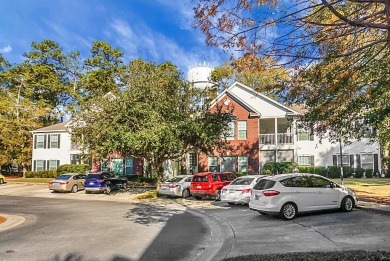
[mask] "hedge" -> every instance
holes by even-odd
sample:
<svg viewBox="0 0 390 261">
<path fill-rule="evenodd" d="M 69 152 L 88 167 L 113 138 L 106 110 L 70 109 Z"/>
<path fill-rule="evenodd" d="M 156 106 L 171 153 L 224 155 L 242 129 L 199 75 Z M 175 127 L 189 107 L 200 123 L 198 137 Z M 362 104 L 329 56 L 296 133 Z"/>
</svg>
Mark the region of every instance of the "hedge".
<svg viewBox="0 0 390 261">
<path fill-rule="evenodd" d="M 28 171 L 25 173 L 25 177 L 28 178 L 56 178 L 58 175 L 56 170 L 44 170 L 40 171 Z"/>
<path fill-rule="evenodd" d="M 66 173 L 86 173 L 90 168 L 91 167 L 87 164 L 66 164 L 58 167 L 57 170 L 58 175 L 60 175 Z"/>
<path fill-rule="evenodd" d="M 262 174 L 267 175 L 273 175 L 286 173 L 290 173 L 294 172 L 294 169 L 298 167 L 298 164 L 294 162 L 267 162 L 266 164 L 265 162 L 262 172 Z"/>
</svg>

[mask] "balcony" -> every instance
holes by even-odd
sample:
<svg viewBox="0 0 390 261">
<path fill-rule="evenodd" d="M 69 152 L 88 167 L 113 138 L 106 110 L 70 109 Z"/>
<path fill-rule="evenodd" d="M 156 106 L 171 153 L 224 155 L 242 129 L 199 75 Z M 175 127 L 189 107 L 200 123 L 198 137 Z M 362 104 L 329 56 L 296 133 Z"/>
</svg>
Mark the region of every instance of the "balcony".
<svg viewBox="0 0 390 261">
<path fill-rule="evenodd" d="M 260 136 L 259 143 L 265 145 L 274 145 L 277 137 L 277 144 L 293 144 L 293 134 L 289 133 L 278 133 L 277 135 L 273 134 L 260 134 Z"/>
</svg>

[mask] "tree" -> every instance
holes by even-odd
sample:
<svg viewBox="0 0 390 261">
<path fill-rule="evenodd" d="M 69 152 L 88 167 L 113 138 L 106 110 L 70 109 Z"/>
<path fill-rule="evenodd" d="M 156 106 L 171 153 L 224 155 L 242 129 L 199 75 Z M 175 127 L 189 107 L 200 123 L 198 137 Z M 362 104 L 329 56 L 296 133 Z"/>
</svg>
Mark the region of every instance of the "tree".
<svg viewBox="0 0 390 261">
<path fill-rule="evenodd" d="M 366 123 L 379 127 L 385 126 L 389 119 L 389 106 L 388 97 L 390 89 L 389 79 L 390 35 L 390 2 L 385 0 L 317 1 L 297 0 L 293 2 L 273 0 L 258 1 L 246 0 L 229 1 L 225 0 L 200 1 L 195 9 L 196 26 L 200 27 L 207 37 L 206 42 L 213 46 L 221 46 L 227 49 L 237 49 L 242 53 L 243 59 L 254 56 L 271 57 L 279 62 L 279 65 L 288 65 L 293 76 L 291 81 L 286 84 L 289 101 L 305 105 L 308 111 L 305 119 L 310 124 L 319 123 L 317 130 L 321 133 L 331 130 L 345 129 L 347 137 L 360 137 L 362 132 L 356 126 L 355 121 L 360 118 Z M 389 133 L 388 129 L 382 127 L 382 134 Z"/>
<path fill-rule="evenodd" d="M 179 158 L 190 150 L 198 149 L 204 152 L 210 151 L 215 147 L 223 148 L 223 141 L 218 141 L 221 134 L 226 133 L 229 116 L 220 112 L 210 113 L 207 106 L 201 103 L 202 99 L 201 91 L 192 87 L 183 81 L 181 74 L 174 65 L 168 62 L 159 65 L 141 60 L 133 60 L 127 67 L 123 76 L 125 84 L 120 92 L 110 93 L 103 96 L 85 100 L 75 116 L 75 120 L 73 129 L 75 141 L 82 144 L 94 154 L 102 158 L 109 154 L 118 152 L 123 156 L 144 158 L 149 162 L 161 181 L 162 177 L 162 165 L 166 160 Z"/>
</svg>

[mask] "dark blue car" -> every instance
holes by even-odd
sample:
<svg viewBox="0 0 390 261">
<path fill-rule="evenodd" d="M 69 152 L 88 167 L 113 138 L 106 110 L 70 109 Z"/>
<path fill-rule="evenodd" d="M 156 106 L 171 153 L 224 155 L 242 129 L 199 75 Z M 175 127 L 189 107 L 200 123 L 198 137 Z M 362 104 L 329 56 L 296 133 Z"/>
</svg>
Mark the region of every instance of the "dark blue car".
<svg viewBox="0 0 390 261">
<path fill-rule="evenodd" d="M 127 178 L 118 176 L 111 172 L 97 172 L 95 173 L 90 173 L 86 176 L 84 184 L 85 189 L 85 193 L 98 192 L 103 192 L 109 195 L 112 189 L 121 188 L 127 188 Z"/>
</svg>

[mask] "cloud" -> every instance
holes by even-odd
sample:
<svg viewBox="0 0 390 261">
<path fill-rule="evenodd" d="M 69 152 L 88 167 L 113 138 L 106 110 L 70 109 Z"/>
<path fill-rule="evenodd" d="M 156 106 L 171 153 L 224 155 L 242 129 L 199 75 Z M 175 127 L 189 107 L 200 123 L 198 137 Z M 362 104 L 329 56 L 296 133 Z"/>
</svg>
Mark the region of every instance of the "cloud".
<svg viewBox="0 0 390 261">
<path fill-rule="evenodd" d="M 12 51 L 12 47 L 8 44 L 8 45 L 2 48 L 0 48 L 0 53 L 5 53 L 3 54 L 7 53 L 10 53 Z"/>
<path fill-rule="evenodd" d="M 177 24 L 180 29 L 187 30 L 193 30 L 194 18 L 194 14 L 193 10 L 194 4 L 195 3 L 190 0 L 179 0 L 181 1 L 173 0 L 158 0 L 158 3 L 163 6 L 170 10 L 174 10 L 174 16 L 173 20 L 176 21 Z"/>
</svg>

